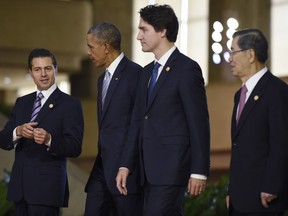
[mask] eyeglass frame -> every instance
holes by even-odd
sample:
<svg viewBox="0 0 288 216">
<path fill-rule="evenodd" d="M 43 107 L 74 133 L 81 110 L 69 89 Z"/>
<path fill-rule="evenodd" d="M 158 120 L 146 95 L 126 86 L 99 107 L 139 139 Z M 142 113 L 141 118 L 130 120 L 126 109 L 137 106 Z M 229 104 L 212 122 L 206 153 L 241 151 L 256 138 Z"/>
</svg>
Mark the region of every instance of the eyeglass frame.
<svg viewBox="0 0 288 216">
<path fill-rule="evenodd" d="M 246 49 L 242 49 L 233 51 L 229 50 L 228 52 L 229 56 L 233 56 L 235 54 L 239 52 L 247 51 L 247 50 L 252 48 L 248 48 Z"/>
</svg>

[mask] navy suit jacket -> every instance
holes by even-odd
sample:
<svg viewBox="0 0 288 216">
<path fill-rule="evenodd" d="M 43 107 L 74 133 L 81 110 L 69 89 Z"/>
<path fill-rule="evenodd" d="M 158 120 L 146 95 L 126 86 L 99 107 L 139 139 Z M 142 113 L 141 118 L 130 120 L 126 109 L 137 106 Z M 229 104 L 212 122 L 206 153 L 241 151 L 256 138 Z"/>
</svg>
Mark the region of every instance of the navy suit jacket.
<svg viewBox="0 0 288 216">
<path fill-rule="evenodd" d="M 205 89 L 201 69 L 197 63 L 181 53 L 176 49 L 169 58 L 164 67 L 155 85 L 150 101 L 148 101 L 147 96 L 149 83 L 154 63 L 153 61 L 145 67 L 140 80 L 139 89 L 133 114 L 133 121 L 129 137 L 129 144 L 122 159 L 122 166 L 128 167 L 130 171 L 134 169 L 134 161 L 140 154 L 142 169 L 142 185 L 146 179 L 153 185 L 181 185 L 186 186 L 191 173 L 205 175 L 209 174 L 210 159 L 209 154 L 210 142 L 209 119 Z"/>
<path fill-rule="evenodd" d="M 29 204 L 58 206 L 60 207 L 68 205 L 69 192 L 68 187 L 68 181 L 66 173 L 66 157 L 76 157 L 80 155 L 82 147 L 83 130 L 84 126 L 82 108 L 80 102 L 74 98 L 62 92 L 57 88 L 50 96 L 42 107 L 34 122 L 38 122 L 38 127 L 44 129 L 51 134 L 52 139 L 49 151 L 46 145 L 35 144 L 34 140 L 23 138 L 19 140 L 15 150 L 15 159 L 12 170 L 8 191 L 7 199 L 15 202 L 20 201 L 23 197 Z M 30 121 L 33 104 L 36 98 L 36 92 L 24 96 L 17 99 L 11 117 L 0 134 L 0 147 L 9 151 L 15 147 L 12 141 L 13 131 L 16 127 L 21 125 Z"/>
<path fill-rule="evenodd" d="M 287 167 L 288 161 L 288 88 L 286 84 L 278 78 L 273 76 L 269 70 L 258 82 L 247 101 L 243 110 L 237 126 L 236 125 L 236 114 L 240 96 L 240 90 L 235 94 L 233 115 L 232 118 L 232 142 L 229 192 L 231 201 L 235 209 L 242 212 L 283 212 L 288 205 L 288 171 Z M 260 192 L 264 192 L 277 195 L 279 197 L 269 204 L 270 208 L 266 209 L 261 205 Z"/>
<path fill-rule="evenodd" d="M 127 136 L 131 120 L 132 110 L 134 105 L 140 74 L 142 67 L 131 61 L 125 56 L 124 57 L 117 67 L 110 82 L 107 92 L 103 109 L 101 105 L 102 101 L 102 89 L 104 74 L 101 75 L 98 80 L 98 94 L 97 105 L 98 127 L 99 131 L 98 136 L 98 152 L 95 163 L 88 181 L 85 191 L 93 190 L 94 185 L 93 180 L 96 176 L 96 170 L 102 163 L 105 177 L 105 180 L 110 192 L 113 194 L 120 194 L 116 186 L 116 178 L 120 164 L 120 159 L 127 141 Z M 136 171 L 131 174 L 127 184 L 129 188 L 129 193 L 134 193 L 139 191 L 140 180 L 139 179 L 139 171 Z M 140 164 L 135 161 L 135 165 Z"/>
</svg>

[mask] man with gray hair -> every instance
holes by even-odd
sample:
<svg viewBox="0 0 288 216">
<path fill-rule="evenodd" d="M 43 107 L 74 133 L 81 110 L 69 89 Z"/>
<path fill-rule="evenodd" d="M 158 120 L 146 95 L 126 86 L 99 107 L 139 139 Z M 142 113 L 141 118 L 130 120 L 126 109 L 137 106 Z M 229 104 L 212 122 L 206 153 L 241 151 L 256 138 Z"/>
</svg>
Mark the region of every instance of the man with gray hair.
<svg viewBox="0 0 288 216">
<path fill-rule="evenodd" d="M 98 118 L 98 154 L 92 171 L 85 189 L 87 196 L 85 210 L 85 216 L 130 216 L 141 215 L 142 209 L 142 201 L 140 193 L 139 174 L 138 168 L 130 172 L 131 177 L 128 183 L 130 191 L 127 196 L 120 194 L 116 187 L 116 177 L 120 163 L 120 158 L 127 140 L 128 129 L 130 125 L 131 115 L 135 100 L 138 81 L 142 67 L 128 59 L 121 50 L 121 35 L 119 30 L 112 23 L 100 23 L 91 27 L 88 32 L 86 37 L 88 49 L 87 54 L 96 67 L 100 67 L 105 68 L 105 72 L 99 77 L 98 82 L 97 114 Z M 137 168 L 137 161 L 135 161 L 136 166 Z"/>
</svg>

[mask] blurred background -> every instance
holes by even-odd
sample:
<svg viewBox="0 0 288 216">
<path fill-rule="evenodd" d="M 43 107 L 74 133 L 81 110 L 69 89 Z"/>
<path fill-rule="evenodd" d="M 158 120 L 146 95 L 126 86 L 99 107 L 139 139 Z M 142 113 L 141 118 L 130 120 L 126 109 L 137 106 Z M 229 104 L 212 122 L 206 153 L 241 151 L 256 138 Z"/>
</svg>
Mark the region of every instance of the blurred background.
<svg viewBox="0 0 288 216">
<path fill-rule="evenodd" d="M 52 51 L 58 60 L 59 72 L 57 78 L 57 85 L 64 91 L 80 99 L 83 106 L 85 118 L 85 131 L 82 155 L 78 158 L 69 160 L 68 166 L 71 192 L 70 207 L 62 211 L 64 215 L 74 216 L 83 214 L 85 200 L 84 187 L 93 164 L 97 151 L 97 124 L 96 109 L 97 79 L 104 69 L 96 69 L 87 57 L 86 33 L 92 24 L 105 21 L 114 23 L 120 30 L 122 34 L 122 50 L 130 58 L 143 66 L 153 60 L 153 54 L 142 53 L 140 44 L 136 39 L 140 8 L 150 4 L 168 4 L 173 7 L 179 20 L 180 28 L 176 44 L 180 51 L 197 61 L 201 66 L 205 80 L 210 115 L 211 133 L 211 174 L 210 179 L 217 181 L 220 177 L 228 172 L 230 155 L 230 124 L 232 112 L 234 93 L 240 88 L 241 83 L 231 75 L 227 61 L 227 51 L 230 47 L 232 33 L 238 29 L 251 28 L 258 28 L 262 30 L 268 39 L 270 45 L 268 66 L 274 74 L 286 80 L 288 76 L 288 62 L 285 58 L 288 47 L 288 13 L 288 0 L 169 0 L 163 1 L 147 0 L 5 0 L 0 0 L 0 128 L 5 124 L 17 97 L 34 91 L 35 87 L 28 73 L 27 60 L 29 52 L 35 48 L 46 48 Z M 3 178 L 2 169 L 11 170 L 14 152 L 7 152 L 0 149 L 0 179 Z"/>
</svg>

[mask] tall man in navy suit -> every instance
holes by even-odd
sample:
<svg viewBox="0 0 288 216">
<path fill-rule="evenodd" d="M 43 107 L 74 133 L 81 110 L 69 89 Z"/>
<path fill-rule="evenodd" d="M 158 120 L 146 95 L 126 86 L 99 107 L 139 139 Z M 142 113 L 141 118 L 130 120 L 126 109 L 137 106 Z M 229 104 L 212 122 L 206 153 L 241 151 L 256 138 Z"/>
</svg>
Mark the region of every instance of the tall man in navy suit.
<svg viewBox="0 0 288 216">
<path fill-rule="evenodd" d="M 236 92 L 234 100 L 234 107 L 232 119 L 232 144 L 230 170 L 230 181 L 226 201 L 231 216 L 280 216 L 288 207 L 288 171 L 287 167 L 288 161 L 288 88 L 285 82 L 273 75 L 265 65 L 268 57 L 268 43 L 265 37 L 261 31 L 257 29 L 245 29 L 234 33 L 232 43 L 230 55 L 230 62 L 231 70 L 234 76 L 239 77 L 242 83 L 242 89 Z M 241 105 L 242 97 L 245 104 L 243 110 Z"/>
<path fill-rule="evenodd" d="M 7 199 L 15 202 L 15 208 L 16 216 L 59 216 L 59 208 L 68 206 L 69 191 L 66 170 L 66 157 L 76 157 L 80 155 L 82 148 L 82 143 L 84 126 L 82 109 L 81 104 L 78 100 L 66 94 L 59 90 L 55 83 L 57 71 L 57 63 L 54 55 L 49 51 L 45 49 L 34 49 L 30 54 L 28 60 L 29 72 L 37 88 L 36 92 L 17 98 L 11 117 L 0 134 L 0 147 L 6 150 L 15 149 L 15 159 L 9 184 Z M 38 102 L 37 107 L 32 106 L 37 99 L 37 95 L 42 95 Z"/>
<path fill-rule="evenodd" d="M 87 34 L 88 55 L 96 67 L 101 67 L 105 68 L 105 72 L 99 77 L 98 82 L 97 117 L 98 115 L 98 153 L 92 171 L 85 189 L 87 193 L 85 212 L 85 216 L 140 216 L 142 208 L 142 197 L 140 191 L 140 186 L 139 169 L 136 168 L 134 172 L 132 172 L 128 183 L 130 190 L 129 196 L 124 196 L 117 191 L 115 180 L 120 164 L 120 159 L 127 141 L 127 135 L 131 120 L 131 115 L 135 100 L 140 74 L 142 67 L 128 59 L 121 50 L 121 36 L 120 32 L 116 26 L 110 23 L 98 23 L 90 28 Z M 137 162 L 134 167 L 138 167 Z"/>
<path fill-rule="evenodd" d="M 140 82 L 133 115 L 132 125 L 129 135 L 129 142 L 122 158 L 121 167 L 127 167 L 119 170 L 117 177 L 117 186 L 119 191 L 124 194 L 129 194 L 130 173 L 134 171 L 136 158 L 140 155 L 141 167 L 141 181 L 144 186 L 144 216 L 172 216 L 183 215 L 182 203 L 186 189 L 191 196 L 198 196 L 204 190 L 209 170 L 209 155 L 210 143 L 209 120 L 204 82 L 200 66 L 195 61 L 180 53 L 174 44 L 177 38 L 178 30 L 178 20 L 172 8 L 167 5 L 149 5 L 140 10 L 139 30 L 137 38 L 141 43 L 143 52 L 152 52 L 155 56 L 155 60 L 144 67 Z M 154 82 L 155 72 L 157 80 L 153 90 L 151 88 Z M 155 65 L 160 64 L 159 69 L 153 69 Z"/>
</svg>

